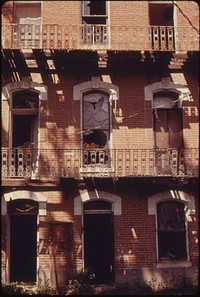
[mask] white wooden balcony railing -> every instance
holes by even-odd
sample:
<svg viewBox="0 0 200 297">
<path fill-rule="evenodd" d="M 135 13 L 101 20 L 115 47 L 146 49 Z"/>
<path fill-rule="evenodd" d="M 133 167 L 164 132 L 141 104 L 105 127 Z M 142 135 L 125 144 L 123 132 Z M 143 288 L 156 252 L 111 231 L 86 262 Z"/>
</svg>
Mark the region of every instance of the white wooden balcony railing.
<svg viewBox="0 0 200 297">
<path fill-rule="evenodd" d="M 124 177 L 128 176 L 137 177 L 155 177 L 159 176 L 182 177 L 197 177 L 199 168 L 199 149 L 184 149 L 180 150 L 170 149 L 166 150 L 162 149 L 119 149 L 107 150 L 101 149 L 87 150 L 71 149 L 65 150 L 55 149 L 33 150 L 25 148 L 15 148 L 17 149 L 2 148 L 2 179 L 13 178 L 46 179 L 72 178 L 93 177 Z"/>
<path fill-rule="evenodd" d="M 2 49 L 44 49 L 85 50 L 83 49 L 92 50 L 105 49 L 116 50 L 131 50 L 142 51 L 140 50 L 167 51 L 179 50 L 182 51 L 192 51 L 199 50 L 199 36 L 197 31 L 190 26 L 185 27 L 157 26 L 142 27 L 138 26 L 102 25 L 60 25 L 54 24 L 44 25 L 18 24 L 2 24 Z"/>
</svg>

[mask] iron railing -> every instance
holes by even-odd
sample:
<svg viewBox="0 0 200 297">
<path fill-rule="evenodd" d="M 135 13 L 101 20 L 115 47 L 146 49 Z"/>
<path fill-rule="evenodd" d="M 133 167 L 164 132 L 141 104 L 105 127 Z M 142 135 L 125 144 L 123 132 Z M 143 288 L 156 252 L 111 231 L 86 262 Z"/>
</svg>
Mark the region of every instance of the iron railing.
<svg viewBox="0 0 200 297">
<path fill-rule="evenodd" d="M 197 177 L 199 166 L 199 149 L 183 149 L 179 150 L 173 149 L 117 149 L 110 150 L 98 149 L 89 150 L 71 149 L 64 150 L 58 149 L 43 149 L 39 150 L 24 148 L 2 148 L 2 179 L 11 178 L 50 179 L 57 179 L 67 177 L 73 178 L 92 177 L 125 177 L 129 176 L 138 177 L 155 177 L 159 176 L 186 177 Z"/>
<path fill-rule="evenodd" d="M 177 27 L 171 26 L 151 26 L 143 27 L 139 26 L 101 25 L 60 25 L 54 24 L 44 25 L 22 24 L 2 24 L 2 49 L 44 49 L 85 50 L 83 49 L 92 50 L 104 49 L 117 50 L 149 50 L 170 51 L 174 50 L 187 51 L 199 50 L 199 37 L 198 32 L 189 26 L 185 27 L 181 26 Z"/>
</svg>

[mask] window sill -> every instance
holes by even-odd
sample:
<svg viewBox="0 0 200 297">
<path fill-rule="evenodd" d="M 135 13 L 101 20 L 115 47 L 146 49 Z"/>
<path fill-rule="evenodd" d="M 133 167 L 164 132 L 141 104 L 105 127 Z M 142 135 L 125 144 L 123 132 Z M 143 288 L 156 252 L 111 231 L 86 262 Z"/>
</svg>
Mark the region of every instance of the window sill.
<svg viewBox="0 0 200 297">
<path fill-rule="evenodd" d="M 158 268 L 170 268 L 185 267 L 191 267 L 192 265 L 190 261 L 169 261 L 167 262 L 158 262 L 156 266 Z"/>
</svg>

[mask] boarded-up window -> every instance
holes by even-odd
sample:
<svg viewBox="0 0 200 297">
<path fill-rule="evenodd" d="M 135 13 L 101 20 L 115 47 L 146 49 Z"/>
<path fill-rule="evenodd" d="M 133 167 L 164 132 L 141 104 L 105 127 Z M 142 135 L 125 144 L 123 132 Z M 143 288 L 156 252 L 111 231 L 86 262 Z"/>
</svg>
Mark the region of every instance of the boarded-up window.
<svg viewBox="0 0 200 297">
<path fill-rule="evenodd" d="M 156 109 L 154 112 L 154 118 L 155 140 L 155 144 L 157 148 L 180 148 L 182 145 L 182 110 L 180 109 Z"/>
<path fill-rule="evenodd" d="M 183 145 L 182 117 L 182 109 L 178 105 L 178 95 L 174 93 L 161 92 L 163 93 L 157 93 L 154 95 L 153 106 L 154 126 L 155 146 L 156 150 L 155 155 L 156 160 L 155 161 L 156 165 L 157 173 L 163 175 L 179 174 L 179 167 L 182 161 L 181 152 Z"/>
</svg>

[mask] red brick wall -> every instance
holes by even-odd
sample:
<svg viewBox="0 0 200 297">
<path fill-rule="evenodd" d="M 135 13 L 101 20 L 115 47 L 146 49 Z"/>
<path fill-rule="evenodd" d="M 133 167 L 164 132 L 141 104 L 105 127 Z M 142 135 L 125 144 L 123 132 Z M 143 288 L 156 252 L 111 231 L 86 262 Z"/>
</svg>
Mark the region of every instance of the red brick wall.
<svg viewBox="0 0 200 297">
<path fill-rule="evenodd" d="M 153 120 L 151 106 L 150 102 L 144 101 L 144 88 L 149 82 L 147 81 L 145 71 L 139 74 L 135 71 L 127 75 L 123 70 L 119 75 L 115 75 L 112 82 L 119 87 L 119 94 L 120 98 L 117 102 L 117 109 L 121 109 L 122 114 L 122 118 L 116 118 L 112 111 L 112 126 L 113 148 L 153 148 L 154 143 L 153 138 Z M 81 126 L 80 119 L 80 102 L 73 100 L 73 86 L 80 82 L 75 77 L 75 72 L 70 75 L 63 75 L 63 84 L 47 84 L 48 88 L 48 101 L 41 101 L 42 107 L 40 129 L 40 134 L 41 148 L 80 148 Z M 184 143 L 185 147 L 198 147 L 198 78 L 194 75 L 190 75 L 188 71 L 184 73 L 187 83 L 187 85 L 191 93 L 191 100 L 183 102 L 183 113 Z M 8 136 L 8 127 L 9 111 L 7 102 L 3 101 L 2 107 L 4 111 L 2 114 L 2 145 L 7 146 Z M 60 89 L 63 93 L 62 98 L 57 93 Z M 157 75 L 154 82 L 162 80 Z M 94 75 L 91 71 L 91 77 Z M 86 76 L 85 80 L 89 80 Z M 113 112 L 114 110 L 114 102 L 113 104 Z"/>
<path fill-rule="evenodd" d="M 42 191 L 43 195 L 47 197 L 47 216 L 40 216 L 39 229 L 39 270 L 46 273 L 50 271 L 53 257 L 56 262 L 57 269 L 66 269 L 65 280 L 66 282 L 78 271 L 82 269 L 83 262 L 82 255 L 82 221 L 81 216 L 74 216 L 74 197 L 78 194 L 55 190 Z M 116 271 L 121 270 L 132 270 L 144 267 L 154 268 L 156 263 L 156 224 L 154 215 L 148 215 L 148 197 L 150 193 L 135 187 L 135 191 L 125 191 L 121 189 L 117 194 L 122 198 L 122 214 L 119 216 L 114 216 L 115 240 L 115 267 Z M 196 215 L 188 216 L 188 229 L 190 258 L 192 265 L 197 265 L 198 257 L 198 197 L 196 197 L 195 205 L 196 211 Z M 5 266 L 6 232 L 5 220 L 3 220 L 2 229 L 3 236 L 2 249 L 2 260 L 3 268 Z M 54 226 L 54 232 L 52 232 L 52 226 Z"/>
<path fill-rule="evenodd" d="M 148 26 L 149 22 L 148 5 L 148 1 L 109 1 L 108 5 L 110 14 L 110 25 L 129 26 L 140 26 L 144 27 Z M 42 23 L 44 24 L 77 25 L 81 23 L 81 1 L 41 1 L 42 5 Z M 181 26 L 183 25 L 188 26 L 189 24 L 187 18 L 184 17 L 183 14 L 185 14 L 194 26 L 198 28 L 199 24 L 199 7 L 197 2 L 193 1 L 181 1 L 177 3 L 183 13 L 177 8 L 177 24 Z M 2 8 L 2 23 L 12 22 L 13 13 L 12 9 L 13 1 L 9 1 L 4 4 Z M 127 36 L 129 33 L 127 30 Z"/>
<path fill-rule="evenodd" d="M 43 24 L 53 24 L 66 25 L 70 24 L 72 25 L 81 24 L 81 1 L 42 1 L 42 16 Z"/>
<path fill-rule="evenodd" d="M 135 26 L 139 26 L 143 27 L 148 25 L 149 24 L 148 19 L 148 2 L 146 1 L 109 1 L 110 9 L 110 25 L 116 25 Z"/>
</svg>

